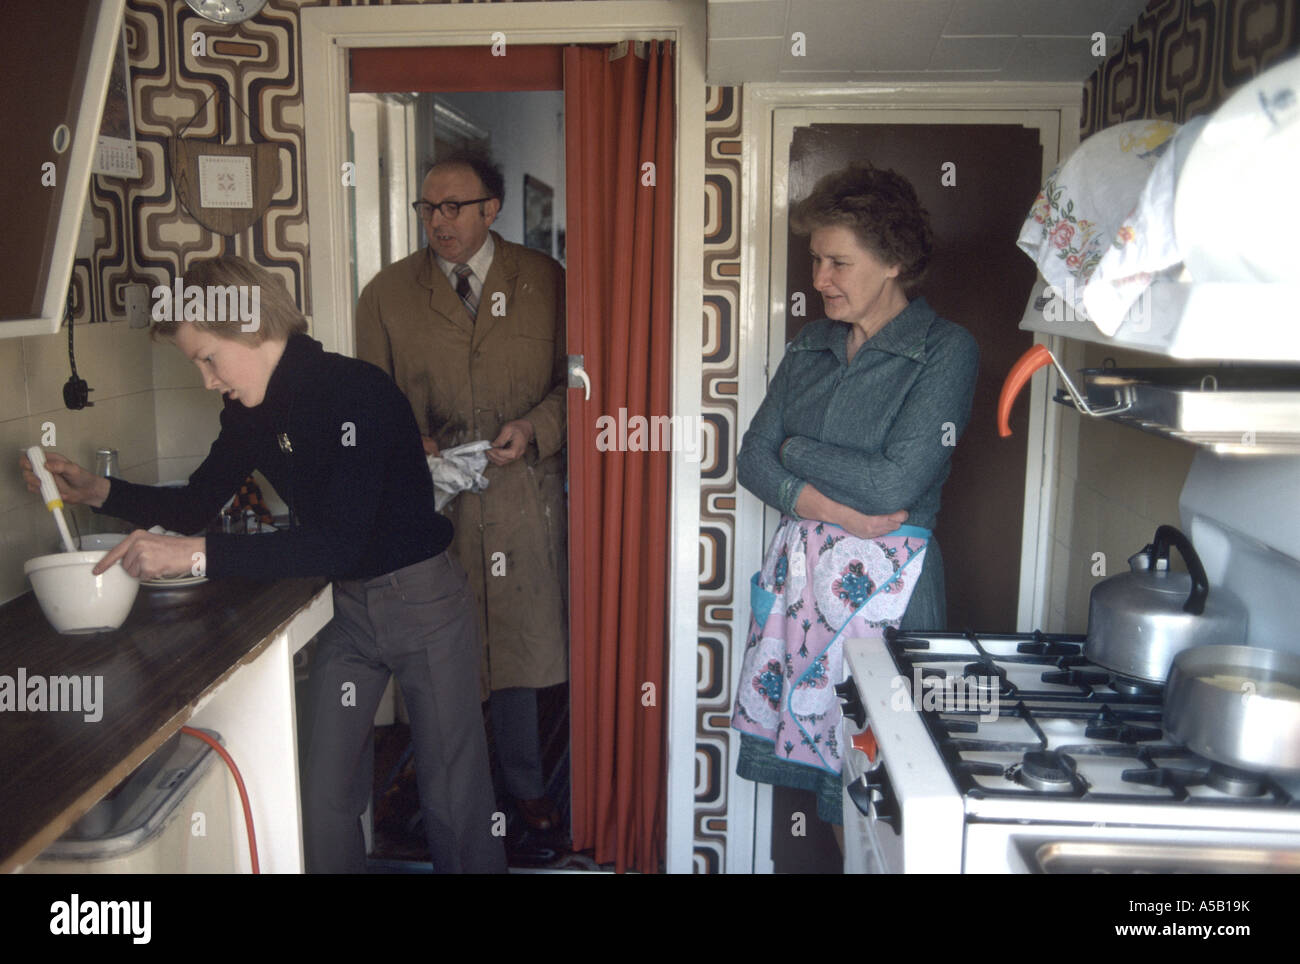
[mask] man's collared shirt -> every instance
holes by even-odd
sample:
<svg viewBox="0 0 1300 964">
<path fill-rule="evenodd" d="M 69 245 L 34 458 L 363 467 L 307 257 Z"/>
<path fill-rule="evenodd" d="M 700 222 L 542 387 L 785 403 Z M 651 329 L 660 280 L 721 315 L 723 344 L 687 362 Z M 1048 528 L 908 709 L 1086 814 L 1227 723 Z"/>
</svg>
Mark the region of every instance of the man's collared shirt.
<svg viewBox="0 0 1300 964">
<path fill-rule="evenodd" d="M 490 268 L 495 252 L 495 244 L 490 232 L 485 241 L 470 259 L 466 262 L 472 271 L 469 281 L 475 300 L 480 301 L 485 278 Z M 454 290 L 457 286 L 458 280 L 455 274 L 456 263 L 447 260 L 435 253 L 435 259 Z"/>
</svg>

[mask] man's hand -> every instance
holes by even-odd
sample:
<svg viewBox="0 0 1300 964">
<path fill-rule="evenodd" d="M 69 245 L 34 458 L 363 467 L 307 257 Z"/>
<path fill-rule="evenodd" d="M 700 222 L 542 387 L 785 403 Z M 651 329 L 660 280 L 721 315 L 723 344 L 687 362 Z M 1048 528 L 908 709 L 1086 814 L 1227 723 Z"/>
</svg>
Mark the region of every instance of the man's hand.
<svg viewBox="0 0 1300 964">
<path fill-rule="evenodd" d="M 47 451 L 45 455 L 47 467 L 56 484 L 63 502 L 67 505 L 87 504 L 99 509 L 108 496 L 110 485 L 108 480 L 92 473 L 53 451 Z M 40 494 L 40 484 L 26 455 L 21 455 L 19 459 L 24 481 L 29 492 Z"/>
<path fill-rule="evenodd" d="M 516 460 L 523 455 L 528 445 L 534 438 L 534 429 L 530 422 L 522 418 L 505 424 L 487 452 L 487 457 L 494 465 L 503 466 Z"/>
<path fill-rule="evenodd" d="M 426 436 L 420 436 L 426 456 L 440 457 L 440 452 L 439 447 L 434 439 Z"/>
<path fill-rule="evenodd" d="M 202 537 L 188 537 L 157 535 L 139 528 L 131 533 L 98 562 L 92 571 L 96 575 L 101 574 L 120 560 L 127 573 L 138 579 L 152 579 L 175 576 L 203 575 L 206 571 L 206 540 Z"/>
</svg>

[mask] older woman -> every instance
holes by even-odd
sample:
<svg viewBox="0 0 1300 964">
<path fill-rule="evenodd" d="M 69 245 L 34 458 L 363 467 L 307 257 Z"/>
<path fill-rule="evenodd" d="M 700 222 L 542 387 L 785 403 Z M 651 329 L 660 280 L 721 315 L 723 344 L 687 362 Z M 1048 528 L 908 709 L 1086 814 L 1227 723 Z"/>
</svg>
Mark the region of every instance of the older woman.
<svg viewBox="0 0 1300 964">
<path fill-rule="evenodd" d="M 942 564 L 932 534 L 953 448 L 969 418 L 979 353 L 970 333 L 938 316 L 922 297 L 908 300 L 929 259 L 933 243 L 927 217 L 910 183 L 895 173 L 866 165 L 829 174 L 791 212 L 795 233 L 810 236 L 814 286 L 823 298 L 825 317 L 806 326 L 788 349 L 744 438 L 738 461 L 740 483 L 784 515 L 752 586 L 753 613 L 733 719 L 743 741 L 737 771 L 746 778 L 816 791 L 819 815 L 830 823 L 841 823 L 839 704 L 832 687 L 842 679 L 842 639 L 881 636 L 885 626 L 943 629 L 945 622 Z"/>
<path fill-rule="evenodd" d="M 184 274 L 187 307 L 193 285 L 203 292 L 252 289 L 260 297 L 240 299 L 258 307 L 251 323 L 204 318 L 160 321 L 152 334 L 168 339 L 200 369 L 205 386 L 224 395 L 220 434 L 184 488 L 153 487 L 100 478 L 51 452 L 46 461 L 66 503 L 83 503 L 141 526 L 159 525 L 184 533 L 200 532 L 253 469 L 260 469 L 290 505 L 289 529 L 261 535 L 212 534 L 178 537 L 134 531 L 98 563 L 97 572 L 119 563 L 140 579 L 190 573 L 200 564 L 209 576 L 267 579 L 322 575 L 334 580 L 334 618 L 320 634 L 312 661 L 312 720 L 304 780 L 304 825 L 308 871 L 365 872 L 365 853 L 359 819 L 372 790 L 368 749 L 375 710 L 391 674 L 397 678 L 410 713 L 420 800 L 435 871 L 505 871 L 503 843 L 492 832 L 495 806 L 478 698 L 479 645 L 465 573 L 447 552 L 453 526 L 434 511 L 434 494 L 411 407 L 386 373 L 365 362 L 323 351 L 283 285 L 268 271 L 239 258 L 220 258 L 190 264 Z M 36 477 L 24 471 L 31 490 Z"/>
</svg>

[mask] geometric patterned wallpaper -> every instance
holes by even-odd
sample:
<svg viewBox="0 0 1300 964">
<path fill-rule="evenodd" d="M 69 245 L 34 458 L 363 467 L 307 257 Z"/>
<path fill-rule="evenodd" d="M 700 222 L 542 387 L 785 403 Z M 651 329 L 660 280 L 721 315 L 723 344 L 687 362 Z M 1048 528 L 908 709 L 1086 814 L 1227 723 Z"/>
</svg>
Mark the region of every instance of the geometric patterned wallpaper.
<svg viewBox="0 0 1300 964">
<path fill-rule="evenodd" d="M 731 671 L 733 606 L 746 604 L 735 592 L 734 526 L 737 497 L 735 458 L 739 442 L 736 397 L 738 381 L 738 312 L 740 282 L 741 87 L 709 87 L 706 105 L 703 384 L 702 410 L 708 442 L 701 465 L 699 622 L 696 730 L 695 872 L 714 873 L 724 869 L 728 776 L 734 767 L 730 753 Z"/>
<path fill-rule="evenodd" d="M 1099 67 L 1083 86 L 1081 138 L 1121 122 L 1136 119 L 1160 119 L 1181 123 L 1215 109 L 1230 93 L 1269 66 L 1300 50 L 1300 4 L 1293 0 L 1153 0 L 1124 37 L 1122 47 Z"/>
<path fill-rule="evenodd" d="M 303 187 L 304 167 L 298 7 L 309 5 L 272 0 L 257 18 L 231 28 L 201 19 L 180 0 L 128 0 L 125 28 L 142 177 L 133 179 L 94 176 L 89 200 L 96 218 L 98 242 L 93 258 L 79 260 L 74 271 L 81 287 L 92 277 L 99 279 L 90 292 L 96 322 L 125 317 L 120 291 L 121 282 L 167 283 L 191 257 L 231 253 L 243 255 L 276 272 L 308 313 L 306 196 Z M 168 139 L 184 130 L 184 137 L 233 143 L 272 142 L 279 144 L 280 184 L 265 214 L 244 232 L 228 238 L 205 229 L 184 212 L 172 186 L 168 166 Z M 206 53 L 195 54 L 194 32 L 200 31 L 207 37 Z M 79 296 L 80 320 L 87 320 L 85 300 Z"/>
</svg>

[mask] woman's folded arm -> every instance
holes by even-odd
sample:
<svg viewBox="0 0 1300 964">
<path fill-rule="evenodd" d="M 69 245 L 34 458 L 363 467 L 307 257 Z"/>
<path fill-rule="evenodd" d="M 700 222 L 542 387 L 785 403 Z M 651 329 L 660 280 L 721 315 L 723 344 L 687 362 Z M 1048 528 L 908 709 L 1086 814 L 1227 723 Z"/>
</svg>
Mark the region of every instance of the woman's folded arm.
<svg viewBox="0 0 1300 964">
<path fill-rule="evenodd" d="M 951 457 L 952 450 L 969 420 L 979 354 L 973 338 L 961 328 L 956 330 L 934 347 L 919 378 L 912 386 L 881 451 L 874 454 L 797 435 L 784 440 L 778 449 L 781 467 L 815 485 L 825 495 L 867 514 L 885 514 L 912 506 L 920 495 L 928 490 Z"/>
</svg>

